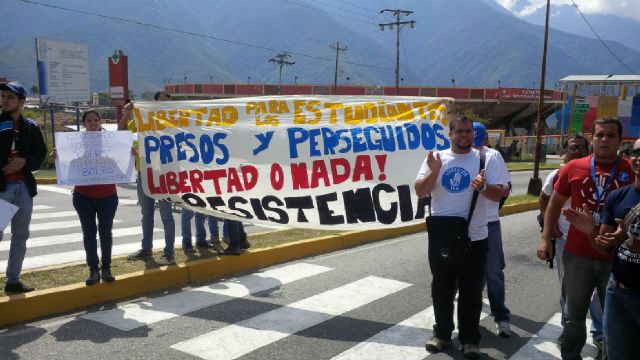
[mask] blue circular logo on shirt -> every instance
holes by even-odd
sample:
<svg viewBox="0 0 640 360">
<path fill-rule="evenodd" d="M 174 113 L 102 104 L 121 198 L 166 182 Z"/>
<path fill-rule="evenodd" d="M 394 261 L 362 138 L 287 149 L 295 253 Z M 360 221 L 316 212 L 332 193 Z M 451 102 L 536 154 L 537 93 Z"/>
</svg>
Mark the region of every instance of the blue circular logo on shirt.
<svg viewBox="0 0 640 360">
<path fill-rule="evenodd" d="M 622 182 L 625 182 L 629 180 L 630 176 L 626 171 L 621 171 L 618 176 L 618 180 Z"/>
<path fill-rule="evenodd" d="M 458 193 L 462 192 L 467 189 L 470 185 L 471 178 L 469 173 L 466 169 L 458 167 L 452 167 L 447 170 L 443 173 L 442 180 L 442 185 L 444 189 L 451 193 Z"/>
</svg>

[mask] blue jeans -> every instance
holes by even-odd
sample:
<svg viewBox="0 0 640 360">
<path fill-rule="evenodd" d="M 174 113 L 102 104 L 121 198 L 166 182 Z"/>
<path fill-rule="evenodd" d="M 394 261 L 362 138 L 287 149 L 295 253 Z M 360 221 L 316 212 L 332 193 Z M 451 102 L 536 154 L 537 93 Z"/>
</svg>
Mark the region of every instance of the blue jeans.
<svg viewBox="0 0 640 360">
<path fill-rule="evenodd" d="M 152 250 L 153 244 L 154 212 L 155 199 L 152 198 L 144 194 L 140 178 L 138 178 L 137 187 L 138 198 L 141 209 L 142 217 L 141 222 L 143 235 L 142 242 L 142 249 L 147 250 Z M 165 254 L 172 255 L 174 254 L 175 231 L 175 224 L 172 212 L 171 203 L 164 200 L 158 201 L 160 214 L 163 225 L 165 240 L 165 246 L 164 250 Z"/>
<path fill-rule="evenodd" d="M 117 194 L 98 199 L 87 197 L 77 192 L 73 192 L 73 205 L 77 212 L 80 220 L 83 234 L 83 240 L 86 256 L 87 264 L 91 270 L 95 271 L 99 269 L 99 261 L 97 251 L 97 243 L 96 234 L 99 233 L 102 258 L 102 269 L 110 269 L 112 248 L 112 235 L 113 221 L 118 205 L 118 198 Z"/>
<path fill-rule="evenodd" d="M 15 283 L 19 282 L 23 262 L 26 252 L 26 242 L 29 237 L 29 227 L 31 219 L 33 207 L 33 199 L 30 195 L 25 182 L 19 182 L 17 183 L 7 183 L 5 191 L 0 193 L 0 198 L 10 203 L 19 207 L 19 209 L 13 217 L 11 221 L 11 238 L 9 255 L 6 272 L 7 283 Z M 0 234 L 0 240 L 2 240 L 2 234 Z"/>
<path fill-rule="evenodd" d="M 604 327 L 606 335 L 606 348 L 608 359 L 612 360 L 625 359 L 640 359 L 640 348 L 637 343 L 640 338 L 640 291 L 619 288 L 613 275 L 612 275 L 606 291 L 606 295 L 604 317 Z"/>
<path fill-rule="evenodd" d="M 582 359 L 580 353 L 586 341 L 586 317 L 594 290 L 596 288 L 601 305 L 603 304 L 607 282 L 610 275 L 612 261 L 610 261 L 580 256 L 564 250 L 563 255 L 564 273 L 562 281 L 562 290 L 565 296 L 565 313 L 566 319 L 563 331 L 563 341 L 561 347 L 562 360 Z"/>
<path fill-rule="evenodd" d="M 183 208 L 181 216 L 181 222 L 182 240 L 183 244 L 190 244 L 192 236 L 191 227 L 191 220 L 195 215 L 196 243 L 201 243 L 206 242 L 206 232 L 204 224 L 208 219 L 208 227 L 212 239 L 215 239 L 219 237 L 218 218 L 211 216 L 209 216 Z"/>
<path fill-rule="evenodd" d="M 488 250 L 485 269 L 485 280 L 487 287 L 487 291 L 490 304 L 491 312 L 494 318 L 495 322 L 510 322 L 510 312 L 505 303 L 505 280 L 504 273 L 505 263 L 502 242 L 500 221 L 488 222 Z"/>
<path fill-rule="evenodd" d="M 596 292 L 594 290 L 589 307 L 589 311 L 592 322 L 590 331 L 594 341 L 600 341 L 604 339 L 603 330 L 603 313 L 601 304 Z M 555 260 L 559 280 L 561 284 L 564 271 L 562 259 L 564 248 L 566 241 L 563 237 L 556 239 Z M 566 320 L 564 306 L 565 308 L 565 300 L 564 293 L 562 292 L 559 300 L 561 313 L 561 322 L 563 326 Z"/>
</svg>

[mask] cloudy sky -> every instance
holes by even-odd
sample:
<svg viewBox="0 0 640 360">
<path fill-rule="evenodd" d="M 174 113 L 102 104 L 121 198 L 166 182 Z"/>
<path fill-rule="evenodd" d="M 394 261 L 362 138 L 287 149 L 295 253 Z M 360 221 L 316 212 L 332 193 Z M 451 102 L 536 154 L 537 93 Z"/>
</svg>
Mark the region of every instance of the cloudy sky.
<svg viewBox="0 0 640 360">
<path fill-rule="evenodd" d="M 592 14 L 607 14 L 630 18 L 640 22 L 640 0 L 573 0 L 585 15 Z M 525 16 L 534 12 L 539 8 L 543 8 L 546 4 L 546 0 L 494 0 L 507 9 L 520 16 Z M 551 0 L 551 4 L 564 5 L 572 5 L 572 0 Z"/>
</svg>

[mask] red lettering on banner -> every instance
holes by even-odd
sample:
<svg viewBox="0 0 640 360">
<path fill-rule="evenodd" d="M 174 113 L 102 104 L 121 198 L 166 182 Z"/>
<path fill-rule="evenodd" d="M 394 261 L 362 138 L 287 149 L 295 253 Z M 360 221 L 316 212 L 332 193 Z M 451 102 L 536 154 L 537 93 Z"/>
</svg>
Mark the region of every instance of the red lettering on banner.
<svg viewBox="0 0 640 360">
<path fill-rule="evenodd" d="M 306 163 L 302 163 L 296 164 L 292 163 L 290 166 L 291 168 L 291 172 L 293 183 L 293 190 L 304 189 L 308 189 L 309 187 L 307 169 Z"/>
<path fill-rule="evenodd" d="M 325 187 L 329 187 L 331 185 L 329 179 L 326 166 L 324 160 L 315 160 L 312 165 L 311 184 L 311 188 L 317 188 L 319 185 L 319 181 L 323 179 Z"/>
<path fill-rule="evenodd" d="M 234 187 L 236 191 L 242 191 L 244 190 L 241 183 L 237 172 L 235 168 L 229 168 L 228 171 L 227 193 L 231 193 L 234 192 Z"/>
<path fill-rule="evenodd" d="M 204 172 L 204 176 L 205 180 L 211 180 L 214 186 L 216 194 L 218 194 L 218 195 L 222 193 L 220 186 L 219 179 L 222 177 L 226 177 L 226 171 L 223 169 L 217 169 L 215 170 L 208 170 Z"/>
<path fill-rule="evenodd" d="M 282 168 L 279 163 L 274 163 L 271 167 L 270 178 L 271 184 L 273 189 L 277 190 L 281 190 L 283 186 L 284 182 L 284 172 Z"/>
<path fill-rule="evenodd" d="M 361 176 L 364 176 L 365 180 L 372 180 L 373 176 L 371 166 L 371 158 L 367 155 L 358 155 L 356 159 L 353 171 L 353 182 L 360 181 Z"/>
<path fill-rule="evenodd" d="M 344 182 L 349 179 L 350 175 L 350 165 L 347 159 L 342 158 L 330 159 L 330 165 L 332 174 L 333 184 L 339 184 Z M 341 166 L 342 172 L 339 169 Z"/>
<path fill-rule="evenodd" d="M 247 166 L 241 166 L 240 170 L 242 174 L 244 185 L 245 190 L 250 190 L 254 188 L 257 183 L 258 179 L 258 171 L 254 166 L 250 165 L 245 165 Z"/>
</svg>

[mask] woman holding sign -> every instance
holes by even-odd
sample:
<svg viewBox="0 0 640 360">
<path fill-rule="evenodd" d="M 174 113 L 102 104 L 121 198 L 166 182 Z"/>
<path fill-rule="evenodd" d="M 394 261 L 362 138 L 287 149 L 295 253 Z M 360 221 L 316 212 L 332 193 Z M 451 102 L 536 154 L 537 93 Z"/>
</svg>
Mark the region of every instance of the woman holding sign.
<svg viewBox="0 0 640 360">
<path fill-rule="evenodd" d="M 118 205 L 118 198 L 115 184 L 100 184 L 98 185 L 76 185 L 73 190 L 73 204 L 78 214 L 83 234 L 83 241 L 90 274 L 85 282 L 87 286 L 97 284 L 101 279 L 105 282 L 112 282 L 116 280 L 111 271 L 112 235 L 113 222 Z M 101 131 L 101 118 L 95 110 L 89 110 L 83 114 L 82 121 L 86 131 Z M 97 233 L 99 233 L 102 257 L 101 274 L 97 251 Z M 50 154 L 53 160 L 57 159 L 57 154 L 55 150 Z"/>
</svg>

